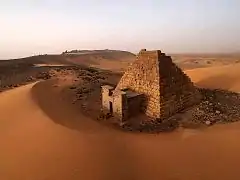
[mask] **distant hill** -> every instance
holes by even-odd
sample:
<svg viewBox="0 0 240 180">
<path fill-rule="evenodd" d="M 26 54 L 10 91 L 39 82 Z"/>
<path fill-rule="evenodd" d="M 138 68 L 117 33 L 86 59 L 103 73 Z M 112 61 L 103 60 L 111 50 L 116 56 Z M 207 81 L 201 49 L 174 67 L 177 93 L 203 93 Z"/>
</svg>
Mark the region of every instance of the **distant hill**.
<svg viewBox="0 0 240 180">
<path fill-rule="evenodd" d="M 43 64 L 69 64 L 69 62 L 67 62 L 63 56 L 59 55 L 40 55 L 36 56 L 33 56 L 22 58 L 17 59 L 3 60 L 0 61 L 0 66 L 6 65 L 10 65 L 12 64 L 17 65 L 21 65 L 25 64 L 26 65 Z"/>
<path fill-rule="evenodd" d="M 65 56 L 67 61 L 76 64 L 86 65 L 88 66 L 95 67 L 103 69 L 109 69 L 119 71 L 123 71 L 129 64 L 135 60 L 136 55 L 130 52 L 125 51 L 111 50 L 96 50 L 90 51 L 85 50 L 81 51 L 76 52 L 76 51 L 64 53 L 63 52 L 63 56 Z"/>
<path fill-rule="evenodd" d="M 101 68 L 105 69 L 109 69 L 120 70 L 131 62 L 135 59 L 135 55 L 132 53 L 126 51 L 110 50 L 75 50 L 71 51 L 67 51 L 62 53 L 63 54 L 55 55 L 41 55 L 28 57 L 24 58 L 7 60 L 1 60 L 0 63 L 0 68 L 9 67 L 9 66 L 14 67 L 32 66 L 35 64 L 56 64 L 73 65 L 75 64 Z"/>
<path fill-rule="evenodd" d="M 68 60 L 75 63 L 90 63 L 97 64 L 100 62 L 96 60 L 105 60 L 116 61 L 131 60 L 135 58 L 135 54 L 126 51 L 108 50 L 95 50 L 91 51 L 83 50 L 85 51 L 63 53 L 64 56 L 67 57 Z"/>
</svg>

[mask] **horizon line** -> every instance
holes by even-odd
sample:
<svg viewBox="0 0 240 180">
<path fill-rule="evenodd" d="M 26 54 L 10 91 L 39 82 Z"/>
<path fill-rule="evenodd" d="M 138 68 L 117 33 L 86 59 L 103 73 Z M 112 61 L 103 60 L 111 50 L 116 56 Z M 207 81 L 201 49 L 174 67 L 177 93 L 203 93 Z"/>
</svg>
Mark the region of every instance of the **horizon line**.
<svg viewBox="0 0 240 180">
<path fill-rule="evenodd" d="M 232 52 L 169 52 L 163 51 L 160 49 L 154 49 L 150 48 L 146 50 L 160 50 L 160 51 L 170 55 L 203 55 L 237 55 L 239 54 L 240 56 L 240 51 Z M 59 53 L 44 53 L 34 54 L 34 53 L 31 55 L 20 56 L 13 58 L 0 59 L 0 61 L 9 60 L 23 59 L 25 58 L 38 56 L 51 55 L 62 55 L 66 50 Z M 87 49 L 77 50 L 80 51 L 122 51 L 132 53 L 136 55 L 140 52 L 141 48 L 140 50 L 136 52 L 137 51 L 132 51 L 116 49 L 109 49 L 103 48 L 105 49 Z M 71 51 L 76 50 L 78 49 L 74 49 L 72 50 L 68 50 L 66 51 Z"/>
</svg>

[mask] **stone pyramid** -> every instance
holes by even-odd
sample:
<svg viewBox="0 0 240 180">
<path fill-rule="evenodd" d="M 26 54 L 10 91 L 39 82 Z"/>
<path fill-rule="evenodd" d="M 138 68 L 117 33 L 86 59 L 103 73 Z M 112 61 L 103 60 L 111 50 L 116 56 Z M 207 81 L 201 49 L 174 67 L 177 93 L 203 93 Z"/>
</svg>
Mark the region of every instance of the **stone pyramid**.
<svg viewBox="0 0 240 180">
<path fill-rule="evenodd" d="M 169 117 L 180 111 L 185 109 L 199 102 L 201 97 L 198 91 L 194 86 L 189 77 L 178 67 L 174 64 L 170 56 L 167 56 L 159 50 L 153 51 L 147 51 L 144 49 L 139 52 L 136 60 L 132 64 L 126 71 L 117 85 L 116 90 L 121 90 L 128 89 L 145 95 L 145 98 L 142 104 L 141 109 L 144 113 L 150 117 L 158 119 L 164 119 Z"/>
</svg>

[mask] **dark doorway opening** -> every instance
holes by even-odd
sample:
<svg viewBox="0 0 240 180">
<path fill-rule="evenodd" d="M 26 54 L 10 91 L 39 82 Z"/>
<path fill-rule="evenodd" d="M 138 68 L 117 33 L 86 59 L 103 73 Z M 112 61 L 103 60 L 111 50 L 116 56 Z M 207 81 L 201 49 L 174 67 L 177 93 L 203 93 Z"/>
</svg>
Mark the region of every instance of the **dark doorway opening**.
<svg viewBox="0 0 240 180">
<path fill-rule="evenodd" d="M 113 105 L 111 101 L 109 103 L 109 108 L 111 115 L 113 112 Z"/>
</svg>

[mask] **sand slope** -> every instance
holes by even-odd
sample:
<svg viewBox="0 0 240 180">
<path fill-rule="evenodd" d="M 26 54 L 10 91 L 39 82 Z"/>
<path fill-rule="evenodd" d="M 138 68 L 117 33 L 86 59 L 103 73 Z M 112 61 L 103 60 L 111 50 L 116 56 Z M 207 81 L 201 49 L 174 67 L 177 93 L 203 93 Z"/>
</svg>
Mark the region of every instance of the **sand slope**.
<svg viewBox="0 0 240 180">
<path fill-rule="evenodd" d="M 187 70 L 186 72 L 196 84 L 197 85 L 201 87 L 211 88 L 215 89 L 216 88 L 220 88 L 232 91 L 240 92 L 240 64 L 238 63 L 239 64 L 235 64 L 217 67 L 206 68 L 202 68 L 190 70 Z"/>
<path fill-rule="evenodd" d="M 74 120 L 78 120 L 80 124 L 74 124 L 82 127 L 77 130 L 67 128 L 58 124 L 58 119 L 51 119 L 38 105 L 32 98 L 31 88 L 34 84 L 14 89 L 0 94 L 0 179 L 7 180 L 51 180 L 55 179 L 59 180 L 90 179 L 102 180 L 113 179 L 132 179 L 130 180 L 148 179 L 155 180 L 164 179 L 174 180 L 172 179 L 184 180 L 188 179 L 201 180 L 210 180 L 214 179 L 223 180 L 227 179 L 236 180 L 240 179 L 240 145 L 239 141 L 240 133 L 240 123 L 216 126 L 203 130 L 179 130 L 175 132 L 156 135 L 134 134 L 117 131 L 103 126 L 81 115 L 66 108 L 68 104 L 51 94 L 44 99 L 47 109 L 51 108 L 55 114 L 60 111 L 65 114 L 62 120 L 70 123 Z M 206 78 L 193 71 L 189 72 L 197 81 Z M 49 93 L 47 83 L 45 87 L 42 91 L 42 94 Z M 230 89 L 238 90 L 236 82 Z"/>
</svg>

